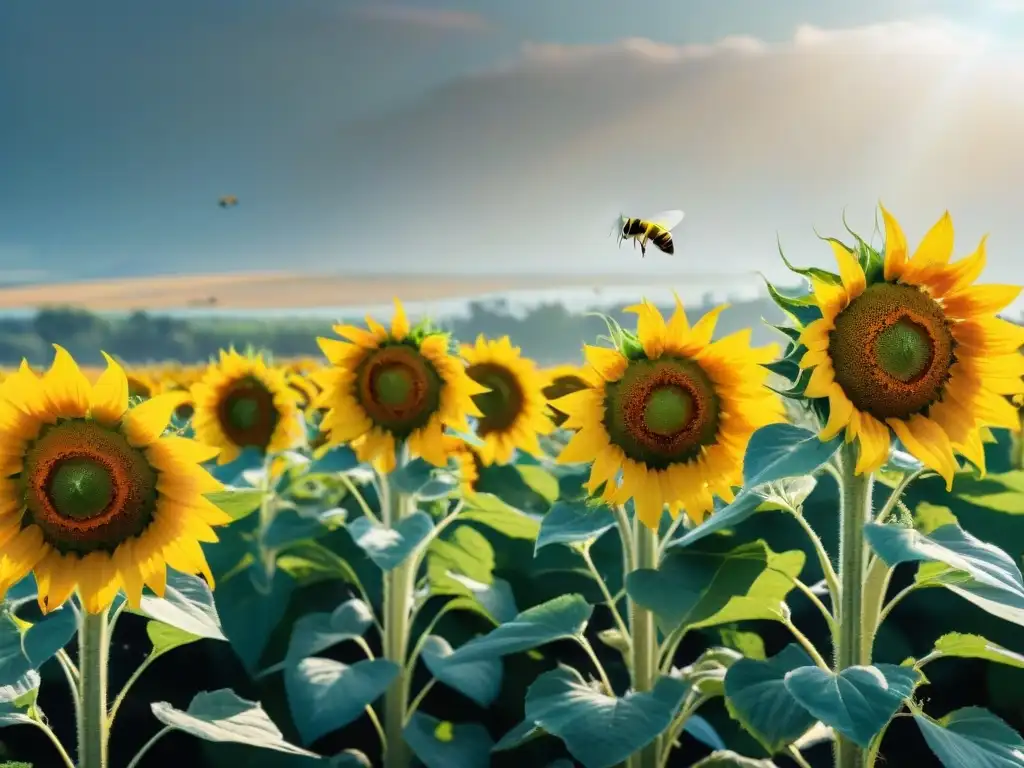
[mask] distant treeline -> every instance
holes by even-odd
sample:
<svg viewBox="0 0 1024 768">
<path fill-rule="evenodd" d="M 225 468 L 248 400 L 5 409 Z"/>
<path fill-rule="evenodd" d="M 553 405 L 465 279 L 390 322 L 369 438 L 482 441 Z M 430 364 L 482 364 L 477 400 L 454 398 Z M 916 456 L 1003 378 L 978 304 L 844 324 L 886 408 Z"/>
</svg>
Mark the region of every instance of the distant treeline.
<svg viewBox="0 0 1024 768">
<path fill-rule="evenodd" d="M 0 366 L 14 366 L 24 358 L 34 365 L 46 365 L 52 358 L 52 344 L 61 344 L 83 365 L 102 364 L 101 350 L 132 364 L 174 360 L 186 363 L 203 362 L 226 346 L 263 348 L 278 357 L 294 357 L 320 354 L 315 338 L 319 335 L 332 335 L 330 320 L 207 318 L 183 319 L 139 312 L 126 317 L 110 317 L 72 308 L 49 308 L 40 310 L 32 319 L 0 319 Z M 584 313 L 571 312 L 559 303 L 540 305 L 516 317 L 503 301 L 489 303 L 471 302 L 468 316 L 441 319 L 437 322 L 461 341 L 472 341 L 479 333 L 491 338 L 508 335 L 525 353 L 543 365 L 580 362 L 582 343 L 595 343 L 598 336 L 608 333 L 603 319 Z M 782 321 L 781 313 L 767 298 L 735 303 L 720 318 L 716 337 L 747 327 L 753 328 L 755 342 L 765 343 L 783 338 L 764 323 Z M 713 305 L 709 295 L 702 306 L 690 305 L 686 311 L 692 323 Z M 636 322 L 616 308 L 601 310 L 630 327 Z M 673 307 L 661 307 L 667 317 Z M 363 318 L 350 318 L 352 322 L 361 323 Z"/>
</svg>

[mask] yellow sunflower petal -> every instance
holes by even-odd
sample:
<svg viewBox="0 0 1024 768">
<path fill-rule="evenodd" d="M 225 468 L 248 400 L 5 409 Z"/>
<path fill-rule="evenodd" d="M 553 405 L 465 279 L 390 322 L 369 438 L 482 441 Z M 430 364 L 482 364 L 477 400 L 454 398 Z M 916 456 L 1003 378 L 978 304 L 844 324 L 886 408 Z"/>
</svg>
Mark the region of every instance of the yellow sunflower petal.
<svg viewBox="0 0 1024 768">
<path fill-rule="evenodd" d="M 127 378 L 123 369 L 117 362 L 106 353 L 102 352 L 107 364 L 106 368 L 92 388 L 90 400 L 90 409 L 93 417 L 102 422 L 113 425 L 118 422 L 128 408 L 129 391 Z"/>
</svg>

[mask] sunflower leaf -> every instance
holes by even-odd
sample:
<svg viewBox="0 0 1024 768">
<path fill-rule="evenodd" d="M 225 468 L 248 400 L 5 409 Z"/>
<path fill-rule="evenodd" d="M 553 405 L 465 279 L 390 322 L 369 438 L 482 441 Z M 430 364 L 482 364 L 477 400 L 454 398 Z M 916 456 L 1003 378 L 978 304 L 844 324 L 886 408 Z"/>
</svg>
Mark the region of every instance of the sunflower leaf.
<svg viewBox="0 0 1024 768">
<path fill-rule="evenodd" d="M 221 689 L 210 692 L 201 692 L 195 696 L 186 711 L 179 710 L 167 702 L 155 702 L 151 706 L 154 716 L 165 725 L 173 729 L 182 731 L 203 740 L 213 742 L 232 742 L 294 755 L 313 757 L 320 756 L 289 743 L 258 702 L 250 701 L 241 698 L 231 690 Z"/>
<path fill-rule="evenodd" d="M 773 424 L 761 428 L 750 437 L 744 460 L 744 488 L 731 504 L 716 512 L 704 522 L 671 542 L 668 547 L 685 547 L 711 534 L 734 527 L 751 516 L 764 499 L 754 490 L 765 483 L 813 474 L 830 459 L 842 443 L 842 437 L 823 443 L 813 431 L 787 424 Z"/>
<path fill-rule="evenodd" d="M 980 635 L 953 632 L 945 635 L 936 640 L 933 651 L 928 655 L 933 658 L 949 657 L 982 659 L 1018 668 L 1024 668 L 1024 656 L 1001 646 Z"/>
<path fill-rule="evenodd" d="M 747 620 L 783 620 L 789 615 L 784 601 L 804 565 L 805 554 L 798 550 L 779 554 L 771 551 L 763 541 L 750 542 L 731 550 L 722 551 L 723 541 L 717 540 L 703 546 L 675 550 L 665 557 L 657 570 L 640 569 L 627 575 L 626 590 L 632 599 L 655 613 L 660 628 L 666 635 L 680 627 L 699 628 Z"/>
<path fill-rule="evenodd" d="M 582 502 L 573 502 L 559 501 L 552 506 L 541 522 L 535 545 L 535 553 L 544 547 L 553 544 L 573 544 L 596 540 L 616 525 L 610 509 L 606 505 L 592 506 Z"/>
<path fill-rule="evenodd" d="M 572 756 L 589 768 L 609 768 L 622 762 L 654 740 L 667 728 L 682 705 L 690 688 L 683 680 L 661 676 L 650 692 L 631 692 L 622 697 L 611 697 L 587 682 L 574 668 L 561 666 L 538 677 L 527 692 L 525 706 L 526 718 L 562 740 Z"/>
<path fill-rule="evenodd" d="M 10 701 L 39 685 L 39 678 L 23 648 L 21 632 L 10 615 L 0 612 L 0 701 Z"/>
<path fill-rule="evenodd" d="M 227 640 L 221 624 L 213 594 L 206 582 L 197 576 L 181 572 L 168 568 L 167 581 L 164 597 L 160 598 L 153 595 L 143 594 L 139 612 L 150 618 L 199 637 L 221 640 Z"/>
<path fill-rule="evenodd" d="M 66 607 L 47 614 L 27 628 L 24 633 L 23 646 L 25 654 L 34 668 L 38 670 L 45 662 L 52 658 L 69 643 L 78 630 L 78 622 L 74 612 L 71 608 Z"/>
<path fill-rule="evenodd" d="M 453 723 L 435 718 L 417 711 L 410 718 L 403 731 L 403 736 L 415 755 L 426 768 L 487 768 L 491 765 L 490 754 L 494 743 L 485 727 L 476 723 Z"/>
<path fill-rule="evenodd" d="M 434 528 L 434 522 L 429 514 L 421 510 L 416 510 L 400 520 L 391 529 L 366 517 L 361 517 L 351 521 L 346 526 L 355 544 L 382 570 L 386 572 L 392 570 L 402 564 L 422 542 L 429 537 Z"/>
<path fill-rule="evenodd" d="M 484 708 L 489 707 L 500 694 L 503 675 L 503 668 L 500 659 L 482 659 L 465 663 L 451 662 L 453 651 L 448 641 L 438 635 L 430 635 L 424 641 L 421 657 L 428 670 L 439 681 L 469 698 Z"/>
<path fill-rule="evenodd" d="M 528 742 L 545 735 L 544 730 L 530 720 L 524 720 L 509 731 L 492 747 L 491 751 L 495 752 L 508 751 L 516 748 Z"/>
<path fill-rule="evenodd" d="M 559 484 L 558 479 L 542 466 L 534 466 L 517 464 L 516 468 L 525 483 L 548 502 L 553 505 L 559 496 Z"/>
<path fill-rule="evenodd" d="M 819 268 L 801 268 L 793 266 L 786 257 L 782 249 L 781 242 L 777 236 L 777 242 L 778 252 L 785 265 L 790 271 L 805 277 L 809 278 L 813 277 L 827 284 L 834 285 L 841 285 L 841 279 L 839 275 L 827 271 Z"/>
<path fill-rule="evenodd" d="M 892 566 L 906 562 L 941 563 L 965 574 L 978 586 L 983 587 L 987 594 L 983 595 L 985 601 L 996 601 L 1019 611 L 1024 608 L 1024 578 L 1012 558 L 1005 552 L 994 545 L 981 541 L 954 524 L 943 525 L 926 535 L 916 530 L 899 526 L 870 523 L 865 526 L 865 535 L 870 546 L 887 565 Z M 978 606 L 1007 619 L 1005 613 L 992 610 L 982 602 L 971 600 Z M 953 579 L 941 584 L 956 591 Z"/>
<path fill-rule="evenodd" d="M 174 649 L 194 642 L 203 638 L 191 633 L 158 621 L 148 621 L 146 627 L 147 634 L 153 646 L 152 655 L 160 655 Z"/>
<path fill-rule="evenodd" d="M 293 626 L 286 657 L 288 662 L 314 655 L 345 641 L 362 637 L 372 624 L 374 619 L 372 611 L 366 603 L 359 599 L 353 598 L 342 603 L 330 613 L 313 613 L 300 617 Z"/>
<path fill-rule="evenodd" d="M 476 637 L 462 645 L 449 658 L 450 664 L 463 663 L 483 659 L 491 659 L 529 650 L 557 640 L 579 638 L 590 620 L 594 608 L 580 594 L 566 594 L 521 612 L 511 620 L 500 625 L 486 634 Z"/>
<path fill-rule="evenodd" d="M 276 569 L 269 584 L 265 583 L 258 566 L 253 566 L 218 585 L 215 600 L 224 633 L 236 654 L 250 674 L 254 674 L 259 667 L 262 655 L 272 632 L 283 617 L 295 586 L 294 580 L 283 570 Z"/>
<path fill-rule="evenodd" d="M 784 681 L 790 671 L 814 664 L 805 650 L 796 644 L 790 644 L 776 655 L 764 661 L 744 659 L 735 662 L 727 671 L 724 681 L 726 704 L 730 714 L 771 754 L 776 754 L 810 729 L 817 719 L 806 710 L 788 690 Z"/>
<path fill-rule="evenodd" d="M 398 468 L 388 476 L 388 482 L 400 493 L 411 495 L 416 495 L 433 477 L 435 467 L 421 458 L 416 458 Z"/>
<path fill-rule="evenodd" d="M 348 446 L 331 446 L 315 457 L 307 466 L 305 471 L 309 474 L 342 474 L 359 467 L 361 463 L 353 450 Z"/>
<path fill-rule="evenodd" d="M 285 688 L 291 712 L 303 744 L 308 745 L 325 735 L 349 724 L 361 717 L 367 707 L 384 693 L 401 671 L 397 664 L 387 659 L 364 660 L 351 665 L 329 659 L 308 657 L 287 666 L 285 672 Z"/>
<path fill-rule="evenodd" d="M 495 495 L 484 493 L 470 493 L 464 497 L 466 508 L 460 515 L 460 520 L 477 522 L 511 538 L 518 539 L 535 540 L 539 532 L 540 523 L 536 517 L 527 514 L 507 504 Z"/>
<path fill-rule="evenodd" d="M 881 664 L 874 666 L 855 666 L 844 669 L 837 674 L 814 665 L 808 665 L 788 672 L 784 679 L 785 688 L 814 718 L 841 733 L 862 747 L 867 748 L 872 740 L 912 694 L 923 677 L 916 669 L 889 664 Z"/>
<path fill-rule="evenodd" d="M 929 747 L 946 768 L 1014 768 L 1022 765 L 1021 755 L 1024 751 L 1024 739 L 1005 722 L 989 711 L 978 707 L 966 707 L 950 713 L 936 721 L 921 713 L 914 714 L 914 719 Z"/>
</svg>

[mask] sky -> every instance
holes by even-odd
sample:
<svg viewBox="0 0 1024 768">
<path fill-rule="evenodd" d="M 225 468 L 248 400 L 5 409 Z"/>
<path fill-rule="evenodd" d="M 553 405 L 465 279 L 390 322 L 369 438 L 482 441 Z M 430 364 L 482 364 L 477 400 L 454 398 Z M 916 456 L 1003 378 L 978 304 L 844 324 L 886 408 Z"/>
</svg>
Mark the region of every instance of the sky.
<svg viewBox="0 0 1024 768">
<path fill-rule="evenodd" d="M 5 0 L 0 5 L 0 282 L 273 269 L 325 272 L 618 272 L 641 269 L 660 275 L 779 273 L 776 238 L 793 261 L 828 265 L 830 251 L 814 234 L 842 234 L 842 218 L 870 236 L 879 200 L 895 214 L 915 242 L 947 208 L 957 228 L 957 253 L 966 255 L 990 232 L 988 279 L 1024 283 L 1024 265 L 1016 251 L 1024 186 L 1024 0 L 787 0 L 428 0 L 388 3 L 381 0 L 102 0 Z M 646 216 L 673 207 L 685 210 L 674 257 L 619 248 L 609 232 L 618 213 Z M 237 208 L 220 209 L 216 200 L 227 193 L 239 197 Z"/>
</svg>

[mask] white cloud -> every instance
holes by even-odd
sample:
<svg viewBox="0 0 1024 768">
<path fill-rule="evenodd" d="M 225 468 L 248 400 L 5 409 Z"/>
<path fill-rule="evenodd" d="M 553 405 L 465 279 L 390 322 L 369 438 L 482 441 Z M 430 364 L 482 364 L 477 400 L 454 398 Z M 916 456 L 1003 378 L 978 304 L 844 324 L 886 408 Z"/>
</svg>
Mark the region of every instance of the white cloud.
<svg viewBox="0 0 1024 768">
<path fill-rule="evenodd" d="M 467 32 L 480 32 L 489 29 L 490 25 L 484 17 L 475 13 L 441 9 L 431 9 L 395 4 L 374 4 L 353 9 L 353 13 L 367 20 L 393 23 L 444 30 Z"/>
</svg>

